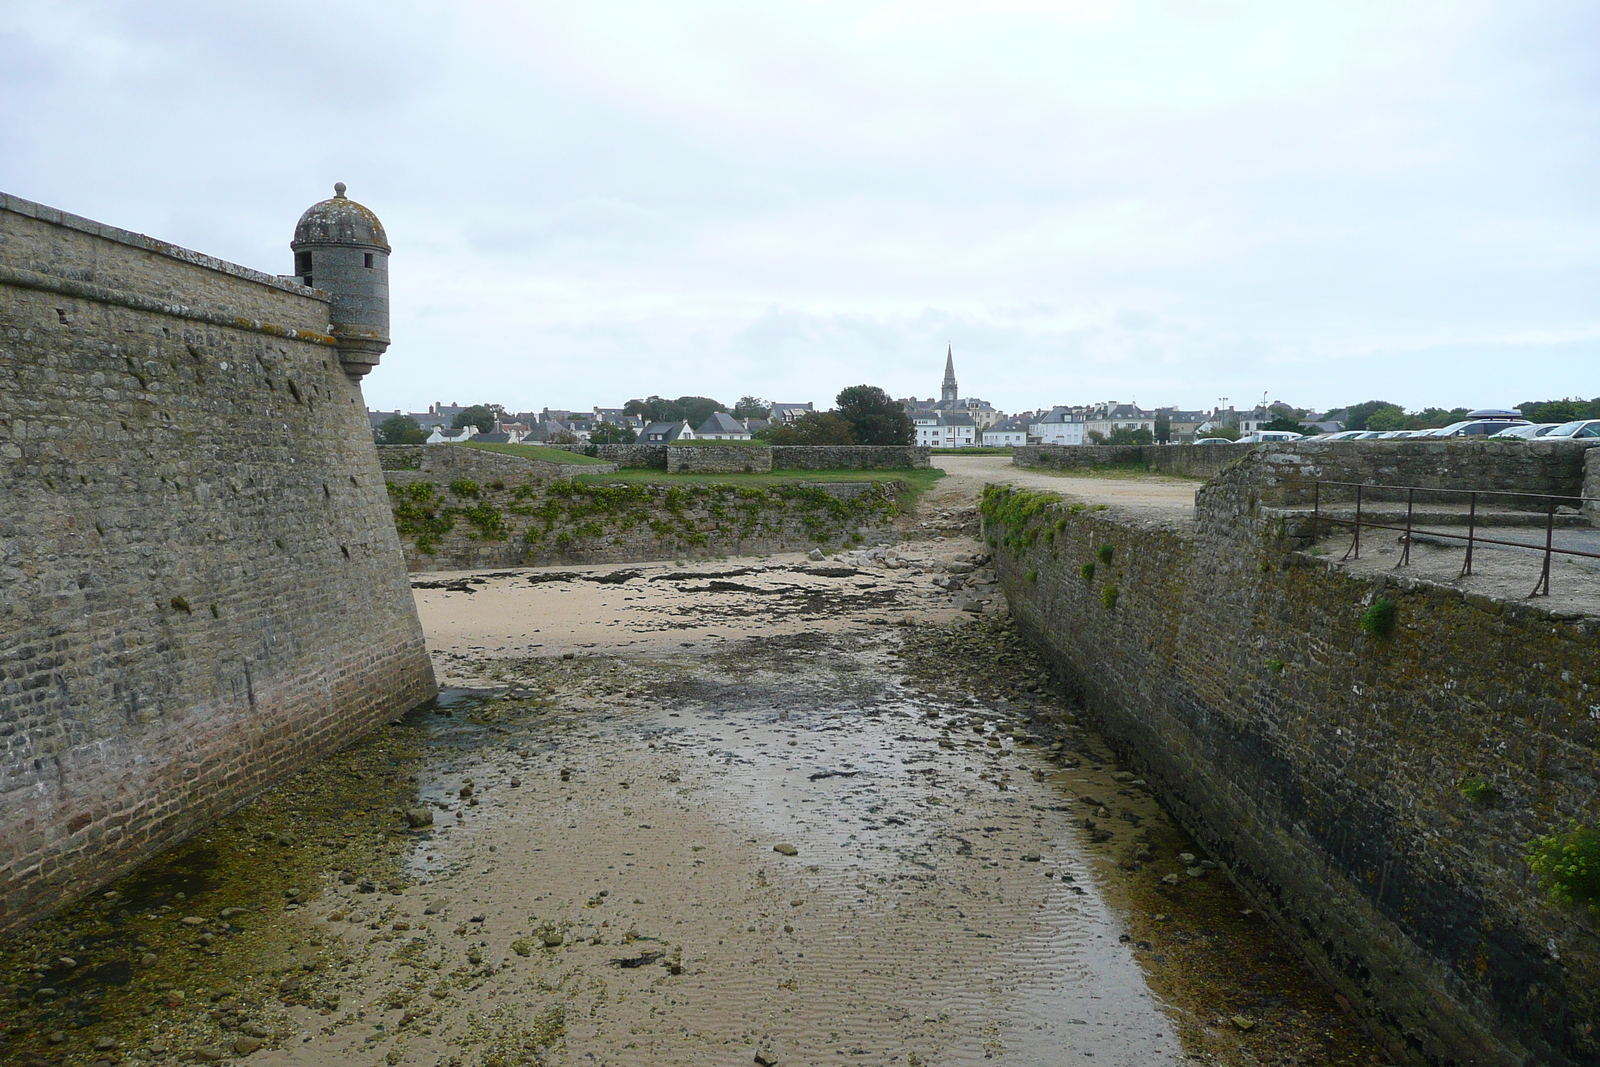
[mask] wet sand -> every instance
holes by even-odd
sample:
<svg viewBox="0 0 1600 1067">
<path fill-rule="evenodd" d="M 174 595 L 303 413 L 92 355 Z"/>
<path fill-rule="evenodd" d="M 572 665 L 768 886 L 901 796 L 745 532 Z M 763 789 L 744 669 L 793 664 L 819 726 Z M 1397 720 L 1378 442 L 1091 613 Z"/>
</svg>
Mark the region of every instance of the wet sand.
<svg viewBox="0 0 1600 1067">
<path fill-rule="evenodd" d="M 1135 777 L 1073 715 L 1038 660 L 1014 638 L 976 541 L 945 539 L 815 561 L 798 557 L 413 578 L 446 698 L 331 757 L 129 880 L 0 946 L 7 1004 L 0 1012 L 0 1051 L 31 1067 L 232 1061 L 266 1065 L 750 1064 L 943 1064 L 1384 1063 L 1327 991 L 1302 971 Z"/>
</svg>

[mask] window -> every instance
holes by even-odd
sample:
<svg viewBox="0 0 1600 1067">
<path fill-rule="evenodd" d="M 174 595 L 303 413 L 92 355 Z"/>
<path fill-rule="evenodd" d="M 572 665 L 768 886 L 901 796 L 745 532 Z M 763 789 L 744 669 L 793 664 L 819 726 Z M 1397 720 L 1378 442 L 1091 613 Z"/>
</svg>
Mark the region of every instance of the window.
<svg viewBox="0 0 1600 1067">
<path fill-rule="evenodd" d="M 374 265 L 374 256 L 371 252 L 364 255 L 364 266 L 371 269 Z"/>
<path fill-rule="evenodd" d="M 295 273 L 303 276 L 307 276 L 311 274 L 313 270 L 313 264 L 312 253 L 308 251 L 295 252 Z M 309 278 L 306 283 L 309 285 Z"/>
</svg>

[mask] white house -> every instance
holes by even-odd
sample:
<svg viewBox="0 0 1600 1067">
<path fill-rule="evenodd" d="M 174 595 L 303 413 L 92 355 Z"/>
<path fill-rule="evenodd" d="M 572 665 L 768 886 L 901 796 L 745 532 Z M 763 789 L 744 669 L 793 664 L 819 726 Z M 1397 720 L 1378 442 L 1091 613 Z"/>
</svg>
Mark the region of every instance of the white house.
<svg viewBox="0 0 1600 1067">
<path fill-rule="evenodd" d="M 460 443 L 478 435 L 479 431 L 475 426 L 470 425 L 463 428 L 447 430 L 442 427 L 435 427 L 425 441 L 426 444 Z"/>
<path fill-rule="evenodd" d="M 1070 445 L 1083 445 L 1085 438 L 1085 415 L 1080 411 L 1057 405 L 1048 413 L 1029 424 L 1027 433 L 1041 444 Z"/>
<path fill-rule="evenodd" d="M 748 441 L 752 439 L 752 434 L 746 426 L 726 412 L 714 412 L 694 433 L 694 439 L 713 440 Z"/>
<path fill-rule="evenodd" d="M 640 443 L 664 444 L 684 440 L 694 440 L 698 437 L 685 419 L 678 422 L 654 422 L 647 425 L 639 437 Z"/>
<path fill-rule="evenodd" d="M 919 413 L 913 420 L 918 446 L 938 448 L 951 448 L 974 447 L 977 441 L 976 424 L 971 414 L 965 412 L 939 411 L 940 412 Z"/>
<path fill-rule="evenodd" d="M 1029 430 L 1027 423 L 1016 417 L 1004 419 L 982 431 L 982 444 L 986 447 L 1014 447 L 1026 444 Z"/>
<path fill-rule="evenodd" d="M 1155 426 L 1155 413 L 1142 410 L 1133 405 L 1109 402 L 1095 408 L 1088 416 L 1083 427 L 1086 438 L 1091 433 L 1097 433 L 1108 440 L 1116 430 L 1147 430 L 1153 437 Z"/>
</svg>

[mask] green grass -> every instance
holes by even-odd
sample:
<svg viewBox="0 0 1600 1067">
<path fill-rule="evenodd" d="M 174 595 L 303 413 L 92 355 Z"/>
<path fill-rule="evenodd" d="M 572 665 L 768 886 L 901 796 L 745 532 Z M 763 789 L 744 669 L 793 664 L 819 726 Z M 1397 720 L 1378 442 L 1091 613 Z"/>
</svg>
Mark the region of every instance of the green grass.
<svg viewBox="0 0 1600 1067">
<path fill-rule="evenodd" d="M 961 448 L 941 448 L 935 447 L 930 449 L 930 454 L 945 456 L 973 455 L 986 456 L 1011 455 L 1013 450 L 1009 447 L 991 446 L 976 446 Z"/>
<path fill-rule="evenodd" d="M 782 470 L 758 473 L 695 473 L 669 474 L 662 470 L 623 469 L 611 474 L 586 474 L 576 477 L 578 482 L 593 485 L 652 483 L 675 485 L 695 484 L 763 487 L 798 483 L 898 482 L 905 486 L 898 496 L 902 512 L 908 511 L 919 496 L 945 475 L 944 471 L 934 468 L 920 469 L 848 470 Z"/>
<path fill-rule="evenodd" d="M 595 465 L 609 462 L 599 458 L 586 456 L 581 453 L 545 446 L 526 444 L 496 443 L 468 441 L 457 447 L 467 447 L 525 458 L 562 464 Z"/>
<path fill-rule="evenodd" d="M 1026 467 L 1030 472 L 1065 478 L 1090 478 L 1115 480 L 1138 479 L 1154 479 L 1203 483 L 1210 480 L 1210 476 L 1186 475 L 1151 470 L 1143 466 L 1096 466 L 1080 468 Z"/>
</svg>

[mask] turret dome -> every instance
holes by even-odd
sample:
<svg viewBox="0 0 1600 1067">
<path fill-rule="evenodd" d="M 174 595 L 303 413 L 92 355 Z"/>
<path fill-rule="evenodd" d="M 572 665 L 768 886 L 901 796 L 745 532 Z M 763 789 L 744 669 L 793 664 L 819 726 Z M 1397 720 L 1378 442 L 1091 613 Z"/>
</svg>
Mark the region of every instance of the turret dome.
<svg viewBox="0 0 1600 1067">
<path fill-rule="evenodd" d="M 379 248 L 387 253 L 390 249 L 383 226 L 373 211 L 345 196 L 345 183 L 335 184 L 335 196 L 317 203 L 306 210 L 300 218 L 295 229 L 292 247 L 315 245 L 361 245 Z"/>
</svg>

